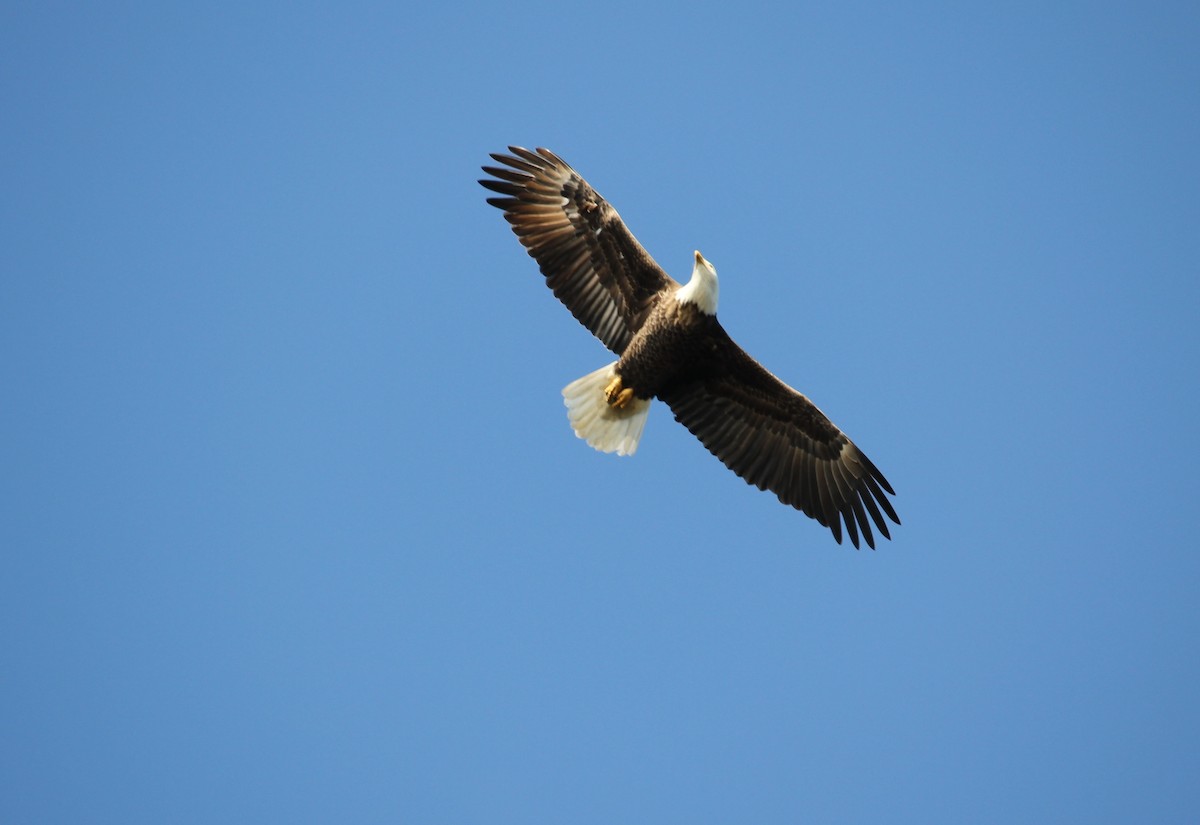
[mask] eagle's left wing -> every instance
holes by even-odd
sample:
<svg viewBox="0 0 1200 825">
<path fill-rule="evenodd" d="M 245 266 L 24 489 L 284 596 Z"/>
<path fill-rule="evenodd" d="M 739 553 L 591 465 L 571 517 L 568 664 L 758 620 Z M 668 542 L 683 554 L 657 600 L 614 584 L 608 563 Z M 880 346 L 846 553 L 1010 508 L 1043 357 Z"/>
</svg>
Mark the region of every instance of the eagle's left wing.
<svg viewBox="0 0 1200 825">
<path fill-rule="evenodd" d="M 868 546 L 875 547 L 871 521 L 884 537 L 890 538 L 885 515 L 897 524 L 901 522 L 885 493 L 895 495 L 890 483 L 868 458 L 810 400 L 775 377 L 721 332 L 713 341 L 715 368 L 701 377 L 676 384 L 658 394 L 680 422 L 729 468 L 749 483 L 775 493 L 782 502 L 800 510 L 830 529 L 838 543 L 842 542 L 842 523 L 857 549 L 860 531 Z"/>
</svg>

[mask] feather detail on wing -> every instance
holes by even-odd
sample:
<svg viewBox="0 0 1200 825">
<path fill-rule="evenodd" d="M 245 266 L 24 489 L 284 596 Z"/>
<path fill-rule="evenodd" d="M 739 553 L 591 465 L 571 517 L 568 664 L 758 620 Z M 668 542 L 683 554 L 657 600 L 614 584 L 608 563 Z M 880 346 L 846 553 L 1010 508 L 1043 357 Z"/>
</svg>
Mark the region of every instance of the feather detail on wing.
<svg viewBox="0 0 1200 825">
<path fill-rule="evenodd" d="M 890 538 L 885 515 L 897 524 L 901 523 L 886 494 L 895 495 L 891 486 L 874 464 L 807 398 L 772 375 L 726 336 L 718 360 L 722 366 L 705 377 L 678 384 L 659 394 L 661 399 L 671 407 L 676 419 L 701 440 L 707 449 L 747 482 L 776 494 L 782 502 L 797 508 L 831 530 L 839 544 L 842 540 L 842 524 L 857 549 L 860 533 L 869 547 L 875 547 L 872 523 L 884 537 Z"/>
<path fill-rule="evenodd" d="M 554 293 L 573 315 L 609 348 L 620 355 L 643 322 L 658 293 L 668 286 L 678 287 L 631 234 L 615 210 L 568 165 L 548 149 L 540 148 L 534 152 L 510 145 L 513 155 L 491 154 L 504 167 L 482 167 L 493 179 L 479 180 L 483 186 L 503 196 L 488 198 L 488 203 L 501 209 L 516 235 L 537 263 Z"/>
</svg>

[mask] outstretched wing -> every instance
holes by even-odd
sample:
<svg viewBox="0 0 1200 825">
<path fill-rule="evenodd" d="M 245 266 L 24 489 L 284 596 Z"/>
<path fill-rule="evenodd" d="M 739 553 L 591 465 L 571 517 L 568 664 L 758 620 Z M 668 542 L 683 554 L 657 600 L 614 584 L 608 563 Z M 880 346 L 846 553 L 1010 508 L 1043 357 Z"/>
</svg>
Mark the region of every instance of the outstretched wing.
<svg viewBox="0 0 1200 825">
<path fill-rule="evenodd" d="M 875 548 L 871 522 L 885 538 L 890 536 L 884 514 L 897 524 L 901 523 L 885 493 L 894 495 L 894 490 L 873 463 L 806 397 L 780 381 L 734 343 L 722 330 L 712 371 L 699 378 L 669 388 L 658 396 L 670 406 L 677 420 L 701 440 L 705 447 L 748 483 L 775 493 L 782 502 L 797 508 L 831 530 L 839 544 L 842 540 L 842 523 L 857 549 L 860 531 L 868 546 Z"/>
<path fill-rule="evenodd" d="M 610 349 L 620 354 L 644 321 L 656 295 L 666 287 L 678 287 L 631 234 L 617 213 L 577 172 L 548 149 L 538 148 L 536 152 L 510 145 L 513 155 L 491 154 L 503 167 L 484 166 L 483 170 L 494 178 L 478 181 L 485 187 L 504 196 L 488 198 L 488 203 L 502 209 L 515 234 L 538 263 L 548 285 L 573 315 Z"/>
</svg>

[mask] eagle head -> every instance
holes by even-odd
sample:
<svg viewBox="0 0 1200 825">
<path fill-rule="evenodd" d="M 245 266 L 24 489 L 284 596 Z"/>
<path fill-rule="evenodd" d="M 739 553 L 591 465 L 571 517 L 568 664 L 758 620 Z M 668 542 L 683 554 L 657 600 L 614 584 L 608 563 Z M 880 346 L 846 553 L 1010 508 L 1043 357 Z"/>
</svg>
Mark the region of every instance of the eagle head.
<svg viewBox="0 0 1200 825">
<path fill-rule="evenodd" d="M 689 282 L 678 290 L 675 295 L 676 299 L 682 303 L 694 303 L 704 314 L 715 315 L 717 311 L 719 288 L 716 268 L 696 250 L 694 254 L 694 268 Z"/>
</svg>

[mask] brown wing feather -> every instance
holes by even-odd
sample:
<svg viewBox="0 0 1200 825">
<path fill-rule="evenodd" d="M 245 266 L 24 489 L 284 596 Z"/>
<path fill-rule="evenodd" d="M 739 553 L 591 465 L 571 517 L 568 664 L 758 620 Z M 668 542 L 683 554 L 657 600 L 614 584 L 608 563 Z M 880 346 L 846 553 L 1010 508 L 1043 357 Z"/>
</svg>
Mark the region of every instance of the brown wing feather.
<svg viewBox="0 0 1200 825">
<path fill-rule="evenodd" d="M 885 493 L 895 495 L 891 485 L 873 463 L 807 398 L 772 375 L 725 335 L 720 352 L 713 360 L 714 369 L 703 377 L 669 387 L 658 396 L 671 407 L 676 419 L 701 440 L 705 447 L 748 483 L 775 493 L 782 502 L 797 508 L 830 529 L 841 544 L 843 523 L 853 545 L 858 548 L 860 532 L 868 547 L 876 546 L 871 523 L 885 538 L 890 538 L 885 515 L 897 524 L 901 523 Z"/>
<path fill-rule="evenodd" d="M 620 355 L 644 320 L 655 296 L 666 287 L 678 287 L 631 234 L 613 207 L 567 164 L 550 151 L 539 147 L 535 152 L 510 145 L 513 155 L 491 154 L 503 167 L 482 167 L 492 178 L 479 181 L 483 186 L 504 196 L 489 198 L 487 203 L 502 209 L 516 236 L 538 263 L 548 285 L 573 315 L 609 348 Z"/>
</svg>

